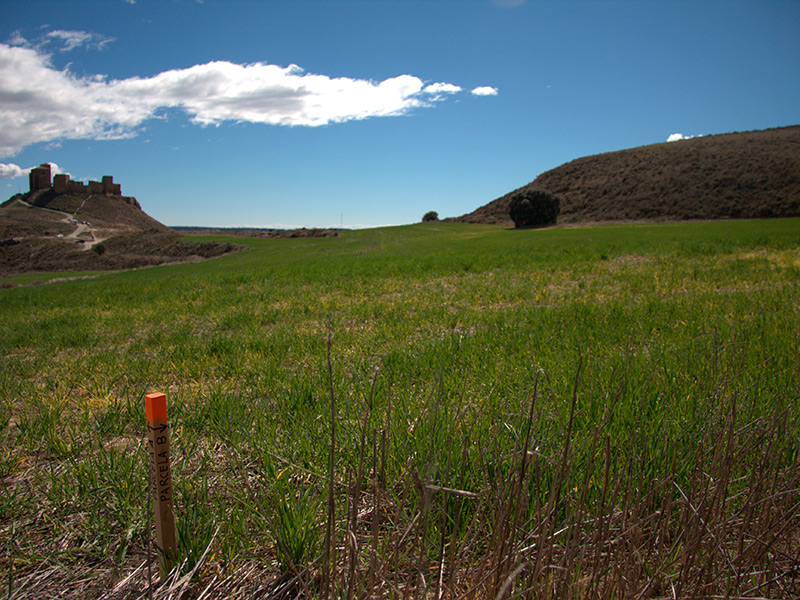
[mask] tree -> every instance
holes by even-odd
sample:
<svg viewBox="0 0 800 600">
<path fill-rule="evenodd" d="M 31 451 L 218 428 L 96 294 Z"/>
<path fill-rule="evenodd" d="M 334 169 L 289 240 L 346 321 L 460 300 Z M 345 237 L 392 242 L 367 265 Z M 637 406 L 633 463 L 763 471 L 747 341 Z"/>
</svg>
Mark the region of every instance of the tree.
<svg viewBox="0 0 800 600">
<path fill-rule="evenodd" d="M 429 222 L 438 221 L 439 219 L 438 213 L 435 211 L 428 211 L 422 218 L 422 222 Z"/>
<path fill-rule="evenodd" d="M 529 189 L 514 194 L 511 199 L 509 213 L 517 228 L 530 227 L 536 227 L 555 224 L 560 211 L 560 197 L 545 190 Z"/>
</svg>

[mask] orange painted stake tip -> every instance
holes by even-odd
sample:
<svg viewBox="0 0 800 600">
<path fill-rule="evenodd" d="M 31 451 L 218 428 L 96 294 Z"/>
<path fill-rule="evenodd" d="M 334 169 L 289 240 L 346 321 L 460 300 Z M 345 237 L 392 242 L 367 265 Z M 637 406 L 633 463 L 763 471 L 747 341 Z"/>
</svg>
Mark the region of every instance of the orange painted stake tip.
<svg viewBox="0 0 800 600">
<path fill-rule="evenodd" d="M 162 393 L 154 393 L 145 395 L 146 417 L 148 422 L 167 422 L 167 409 L 166 394 Z"/>
</svg>

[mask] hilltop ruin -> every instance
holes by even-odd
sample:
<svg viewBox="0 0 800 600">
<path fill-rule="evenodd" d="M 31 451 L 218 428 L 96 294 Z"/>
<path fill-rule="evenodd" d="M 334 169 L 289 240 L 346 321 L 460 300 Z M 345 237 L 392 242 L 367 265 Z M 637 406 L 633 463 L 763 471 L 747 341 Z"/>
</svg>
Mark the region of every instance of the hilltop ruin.
<svg viewBox="0 0 800 600">
<path fill-rule="evenodd" d="M 181 235 L 144 213 L 135 197 L 121 196 L 121 188 L 110 175 L 103 177 L 101 182 L 91 181 L 86 184 L 72 181 L 67 174 L 58 174 L 52 179 L 51 164 L 43 164 L 30 171 L 30 192 L 16 194 L 0 205 L 0 278 L 21 273 L 34 272 L 115 270 L 208 259 L 244 249 L 227 242 L 211 242 L 193 243 L 184 241 Z"/>
<path fill-rule="evenodd" d="M 51 167 L 49 163 L 44 163 L 37 167 L 32 168 L 29 175 L 30 192 L 52 189 L 56 194 L 69 193 L 103 194 L 121 196 L 121 185 L 113 182 L 113 176 L 103 176 L 101 182 L 90 181 L 86 184 L 71 180 L 69 174 L 56 174 L 51 180 Z"/>
</svg>

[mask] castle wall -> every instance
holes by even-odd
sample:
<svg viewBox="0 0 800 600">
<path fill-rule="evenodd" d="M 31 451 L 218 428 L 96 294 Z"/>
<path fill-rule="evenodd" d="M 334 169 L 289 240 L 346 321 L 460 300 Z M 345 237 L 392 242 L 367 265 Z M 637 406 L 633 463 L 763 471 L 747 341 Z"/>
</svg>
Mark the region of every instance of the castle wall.
<svg viewBox="0 0 800 600">
<path fill-rule="evenodd" d="M 79 181 L 73 181 L 68 174 L 56 174 L 53 178 L 53 190 L 57 193 L 82 193 L 87 191 L 86 185 Z"/>
<path fill-rule="evenodd" d="M 51 169 L 50 164 L 44 162 L 41 166 L 31 169 L 29 177 L 31 191 L 52 189 L 57 193 L 80 193 L 105 194 L 121 196 L 121 185 L 113 182 L 113 176 L 103 176 L 101 182 L 91 181 L 86 185 L 81 182 L 71 180 L 69 174 L 57 174 L 51 179 Z"/>
</svg>

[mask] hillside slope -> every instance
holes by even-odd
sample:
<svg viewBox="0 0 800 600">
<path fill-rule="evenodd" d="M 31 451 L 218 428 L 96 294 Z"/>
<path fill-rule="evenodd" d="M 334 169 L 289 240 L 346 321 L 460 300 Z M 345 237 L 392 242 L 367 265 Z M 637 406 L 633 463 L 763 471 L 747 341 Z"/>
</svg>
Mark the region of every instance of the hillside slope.
<svg viewBox="0 0 800 600">
<path fill-rule="evenodd" d="M 559 223 L 575 223 L 600 221 L 750 218 L 800 216 L 800 125 L 783 128 L 717 135 L 664 143 L 580 158 L 539 175 L 535 180 L 464 216 L 449 220 L 458 222 L 512 224 L 508 212 L 511 197 L 515 192 L 529 188 L 542 188 L 557 194 L 563 199 Z"/>
<path fill-rule="evenodd" d="M 123 269 L 216 257 L 240 248 L 232 244 L 214 243 L 195 244 L 182 241 L 180 235 L 145 213 L 135 198 L 109 194 L 67 193 L 58 194 L 51 189 L 17 195 L 0 205 L 0 277 L 31 271 L 61 271 Z"/>
</svg>

